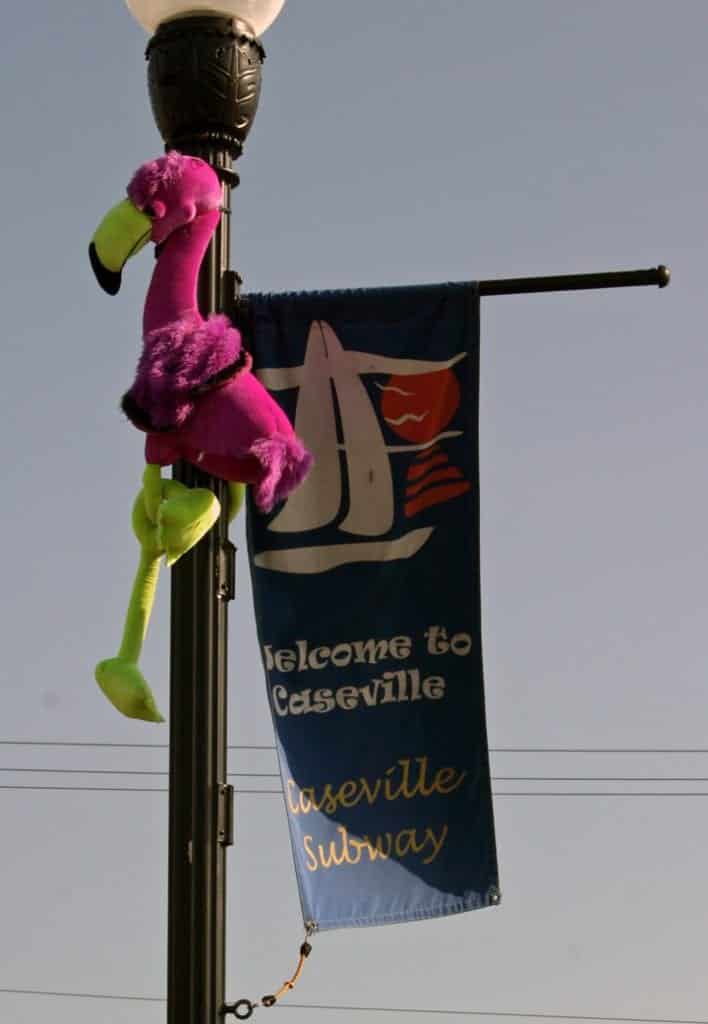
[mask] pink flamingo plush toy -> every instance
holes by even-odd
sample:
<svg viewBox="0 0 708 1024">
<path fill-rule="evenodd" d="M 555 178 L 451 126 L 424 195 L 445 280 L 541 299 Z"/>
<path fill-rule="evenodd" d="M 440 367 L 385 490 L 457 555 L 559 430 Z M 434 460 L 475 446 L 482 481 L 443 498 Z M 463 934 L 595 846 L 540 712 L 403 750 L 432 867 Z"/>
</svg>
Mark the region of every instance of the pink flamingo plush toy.
<svg viewBox="0 0 708 1024">
<path fill-rule="evenodd" d="M 218 499 L 208 490 L 187 488 L 173 480 L 162 480 L 160 468 L 181 459 L 229 482 L 230 516 L 234 517 L 243 499 L 243 483 L 252 485 L 255 504 L 266 513 L 288 496 L 306 475 L 312 460 L 283 412 L 251 372 L 251 358 L 242 347 L 241 336 L 224 314 L 202 318 L 196 301 L 200 264 L 219 220 L 223 192 L 217 174 L 205 161 L 173 152 L 140 166 L 128 186 L 128 198 L 113 208 L 98 227 L 90 247 L 90 259 L 99 284 L 112 295 L 118 292 L 124 263 L 151 239 L 158 247 L 158 256 L 145 304 L 143 323 L 143 348 L 134 382 L 123 398 L 122 408 L 132 423 L 147 434 L 145 452 L 147 466 L 133 512 L 133 527 L 142 550 L 119 655 L 98 664 L 95 676 L 104 693 L 119 710 L 130 717 L 162 721 L 151 692 L 137 665 L 152 605 L 162 554 L 169 565 L 198 542 L 219 517 Z"/>
</svg>

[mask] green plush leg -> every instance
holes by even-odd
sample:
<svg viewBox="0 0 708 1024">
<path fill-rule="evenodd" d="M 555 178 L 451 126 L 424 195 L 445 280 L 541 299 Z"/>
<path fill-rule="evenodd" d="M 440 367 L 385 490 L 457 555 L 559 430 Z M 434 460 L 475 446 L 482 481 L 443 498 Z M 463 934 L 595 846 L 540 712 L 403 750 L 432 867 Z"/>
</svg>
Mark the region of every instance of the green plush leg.
<svg viewBox="0 0 708 1024">
<path fill-rule="evenodd" d="M 151 690 L 138 667 L 138 662 L 151 613 L 160 570 L 161 557 L 164 552 L 158 541 L 158 526 L 148 513 L 149 509 L 157 519 L 159 500 L 154 502 L 154 473 L 149 480 L 147 469 L 143 489 L 139 492 L 133 507 L 132 520 L 133 530 L 141 548 L 140 560 L 134 581 L 125 622 L 122 641 L 118 656 L 101 662 L 96 667 L 95 678 L 104 694 L 119 711 L 128 717 L 157 722 L 165 721 L 157 707 Z M 161 489 L 159 467 L 147 467 L 157 469 L 157 479 Z"/>
<path fill-rule="evenodd" d="M 128 717 L 155 722 L 165 721 L 158 710 L 152 693 L 138 666 L 139 659 L 152 608 L 159 575 L 161 555 L 165 555 L 168 564 L 172 564 L 198 542 L 218 518 L 220 506 L 215 496 L 206 489 L 191 489 L 176 481 L 162 481 L 158 466 L 147 466 L 143 480 L 144 486 L 136 499 L 133 509 L 133 529 L 141 547 L 141 556 L 131 595 L 120 649 L 117 657 L 100 662 L 95 671 L 96 680 L 106 696 L 116 708 Z"/>
<path fill-rule="evenodd" d="M 149 620 L 160 570 L 160 556 L 151 559 L 143 549 L 133 586 L 122 641 L 118 656 L 101 662 L 96 666 L 95 678 L 106 697 L 119 711 L 128 717 L 154 722 L 163 722 L 164 718 L 158 710 L 153 694 L 138 665 L 143 640 Z"/>
<path fill-rule="evenodd" d="M 218 519 L 220 512 L 220 502 L 210 490 L 199 488 L 189 488 L 177 481 L 167 479 L 163 484 L 163 500 L 160 504 L 157 519 L 158 540 L 165 553 L 167 566 L 171 566 L 203 537 Z"/>
<path fill-rule="evenodd" d="M 148 519 L 151 523 L 156 524 L 158 519 L 159 507 L 163 497 L 163 481 L 161 475 L 161 469 L 159 465 L 151 464 L 147 464 L 143 474 L 143 488 L 142 492 L 146 515 Z"/>
<path fill-rule="evenodd" d="M 246 485 L 240 482 L 228 482 L 229 502 L 228 518 L 230 523 L 234 520 L 240 511 L 243 505 L 245 497 Z"/>
</svg>

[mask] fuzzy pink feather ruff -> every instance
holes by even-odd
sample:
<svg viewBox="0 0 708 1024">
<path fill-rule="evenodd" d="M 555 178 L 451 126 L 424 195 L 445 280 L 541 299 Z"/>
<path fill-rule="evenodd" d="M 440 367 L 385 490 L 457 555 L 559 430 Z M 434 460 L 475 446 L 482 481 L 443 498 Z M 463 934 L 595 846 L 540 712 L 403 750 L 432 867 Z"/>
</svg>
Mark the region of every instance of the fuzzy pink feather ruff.
<svg viewBox="0 0 708 1024">
<path fill-rule="evenodd" d="M 241 336 L 224 314 L 214 314 L 204 321 L 196 312 L 146 334 L 134 384 L 123 400 L 123 409 L 136 426 L 159 431 L 182 427 L 193 412 L 195 396 L 241 371 L 250 368 L 250 357 L 242 352 Z"/>
</svg>

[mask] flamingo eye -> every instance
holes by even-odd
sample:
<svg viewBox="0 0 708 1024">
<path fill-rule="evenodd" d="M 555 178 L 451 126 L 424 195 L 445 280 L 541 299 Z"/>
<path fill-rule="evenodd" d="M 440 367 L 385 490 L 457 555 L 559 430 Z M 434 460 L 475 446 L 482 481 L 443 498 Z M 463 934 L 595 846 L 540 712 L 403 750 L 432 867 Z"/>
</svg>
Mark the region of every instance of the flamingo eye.
<svg viewBox="0 0 708 1024">
<path fill-rule="evenodd" d="M 145 205 L 142 209 L 143 213 L 153 220 L 160 220 L 166 215 L 166 207 L 164 202 L 159 199 L 155 198 L 152 202 Z"/>
</svg>

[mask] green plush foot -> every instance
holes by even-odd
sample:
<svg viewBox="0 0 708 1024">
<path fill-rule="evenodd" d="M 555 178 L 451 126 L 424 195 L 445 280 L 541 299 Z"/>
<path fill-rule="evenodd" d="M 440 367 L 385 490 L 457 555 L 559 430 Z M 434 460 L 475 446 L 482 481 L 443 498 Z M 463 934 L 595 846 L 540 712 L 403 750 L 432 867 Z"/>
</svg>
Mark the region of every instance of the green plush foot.
<svg viewBox="0 0 708 1024">
<path fill-rule="evenodd" d="M 164 499 L 159 506 L 158 517 L 158 532 L 159 544 L 165 551 L 167 566 L 172 565 L 184 554 L 197 544 L 218 519 L 220 512 L 220 502 L 210 490 L 199 488 L 189 488 L 176 481 L 164 481 Z"/>
<path fill-rule="evenodd" d="M 121 657 L 115 657 L 101 662 L 95 668 L 95 677 L 101 689 L 110 702 L 125 716 L 152 722 L 165 722 L 157 707 L 151 690 L 136 663 Z"/>
</svg>

